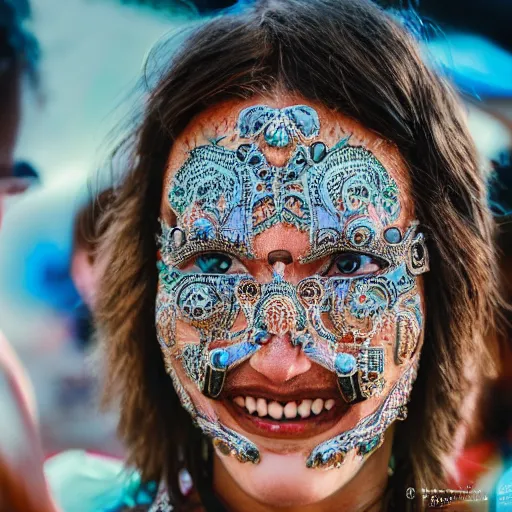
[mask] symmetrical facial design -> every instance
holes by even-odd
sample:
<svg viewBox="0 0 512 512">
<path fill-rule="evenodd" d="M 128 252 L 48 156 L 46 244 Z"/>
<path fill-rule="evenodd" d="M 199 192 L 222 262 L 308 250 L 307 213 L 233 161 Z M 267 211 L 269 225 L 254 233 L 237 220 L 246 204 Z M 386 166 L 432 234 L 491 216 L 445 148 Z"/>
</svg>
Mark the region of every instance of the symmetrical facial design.
<svg viewBox="0 0 512 512">
<path fill-rule="evenodd" d="M 384 432 L 395 419 L 405 418 L 407 399 L 416 374 L 418 346 L 421 340 L 423 313 L 417 276 L 428 270 L 428 256 L 423 236 L 414 220 L 404 227 L 397 223 L 401 213 L 400 192 L 397 183 L 376 157 L 362 145 L 352 145 L 350 135 L 329 146 L 321 140 L 319 115 L 311 106 L 297 105 L 280 109 L 258 104 L 241 110 L 234 131 L 242 143 L 232 148 L 222 137 L 192 148 L 184 164 L 173 174 L 168 189 L 168 203 L 176 221 L 162 221 L 159 256 L 159 285 L 156 314 L 158 336 L 171 377 L 184 406 L 223 453 L 231 453 L 241 461 L 259 462 L 261 453 L 256 443 L 223 424 L 208 401 L 220 398 L 232 370 L 244 364 L 275 337 L 285 337 L 311 361 L 335 375 L 340 395 L 348 407 L 375 397 L 382 397 L 377 408 L 354 426 L 315 446 L 306 461 L 307 467 L 338 467 L 352 449 L 364 457 L 381 445 Z M 275 225 L 293 226 L 298 233 L 306 233 L 310 242 L 298 262 L 303 265 L 323 261 L 314 274 L 293 283 L 284 276 L 291 257 L 285 246 L 267 256 L 274 275 L 269 282 L 262 282 L 246 268 L 233 269 L 230 255 L 248 261 L 256 259 L 255 240 Z M 179 331 L 180 322 L 194 329 L 196 336 L 187 341 Z M 284 166 L 271 163 L 267 155 L 283 155 Z M 191 398 L 191 383 L 204 395 L 202 399 Z M 388 374 L 399 377 L 387 379 L 387 367 L 399 368 Z M 384 346 L 383 339 L 393 346 L 391 352 Z M 357 273 L 362 266 L 372 271 Z"/>
</svg>

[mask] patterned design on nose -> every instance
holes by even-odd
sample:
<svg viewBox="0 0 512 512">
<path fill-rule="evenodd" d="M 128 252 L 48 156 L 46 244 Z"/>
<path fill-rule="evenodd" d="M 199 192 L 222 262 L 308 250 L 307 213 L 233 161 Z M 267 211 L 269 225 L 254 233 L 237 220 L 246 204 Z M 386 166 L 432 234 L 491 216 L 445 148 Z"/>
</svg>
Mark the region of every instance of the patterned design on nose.
<svg viewBox="0 0 512 512">
<path fill-rule="evenodd" d="M 263 313 L 268 332 L 275 335 L 282 336 L 289 332 L 292 333 L 296 331 L 297 317 L 297 311 L 293 301 L 286 297 L 279 297 L 277 296 L 266 302 L 263 308 Z"/>
</svg>

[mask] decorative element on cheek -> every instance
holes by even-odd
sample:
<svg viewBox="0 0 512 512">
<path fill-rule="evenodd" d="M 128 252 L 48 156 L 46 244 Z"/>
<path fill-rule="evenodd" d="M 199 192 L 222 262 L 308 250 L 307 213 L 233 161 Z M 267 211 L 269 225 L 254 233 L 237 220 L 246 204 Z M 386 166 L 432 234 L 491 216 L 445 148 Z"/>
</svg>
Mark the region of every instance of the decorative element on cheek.
<svg viewBox="0 0 512 512">
<path fill-rule="evenodd" d="M 198 412 L 193 403 L 188 393 L 185 389 L 175 371 L 171 357 L 168 352 L 164 352 L 164 357 L 166 369 L 172 381 L 175 390 L 183 407 L 189 413 L 193 420 L 204 433 L 214 440 L 213 443 L 222 453 L 235 456 L 239 462 L 251 462 L 257 464 L 260 460 L 260 455 L 259 451 L 255 445 L 245 437 L 210 419 Z"/>
<path fill-rule="evenodd" d="M 348 403 L 355 403 L 364 399 L 361 395 L 356 373 L 357 371 L 357 362 L 355 357 L 351 354 L 343 353 L 336 354 L 335 364 L 335 368 L 338 379 L 338 386 L 344 400 Z"/>
<path fill-rule="evenodd" d="M 217 292 L 212 286 L 205 283 L 192 283 L 181 289 L 177 301 L 182 316 L 193 326 L 199 328 L 205 328 L 213 324 L 217 318 L 223 314 L 222 302 Z"/>
<path fill-rule="evenodd" d="M 193 418 L 197 417 L 197 412 L 195 408 L 189 395 L 185 389 L 176 373 L 171 360 L 171 356 L 167 353 L 165 353 L 164 358 L 167 372 L 172 380 L 173 386 L 177 394 L 179 399 L 182 406 L 191 416 Z"/>
<path fill-rule="evenodd" d="M 413 275 L 419 275 L 428 271 L 429 269 L 429 263 L 428 252 L 423 234 L 419 233 L 415 238 L 410 246 L 407 263 L 409 272 Z"/>
<path fill-rule="evenodd" d="M 348 452 L 356 448 L 359 456 L 367 456 L 377 449 L 382 443 L 384 434 L 388 427 L 396 420 L 404 420 L 408 414 L 406 406 L 417 372 L 417 361 L 415 361 L 398 380 L 384 401 L 374 413 L 368 416 L 358 423 L 354 428 L 320 444 L 313 449 L 306 462 L 307 468 L 321 468 L 325 469 L 338 468 L 343 463 Z"/>
<path fill-rule="evenodd" d="M 357 403 L 373 396 L 379 395 L 384 387 L 384 363 L 385 359 L 383 347 L 362 347 L 357 358 L 353 355 L 349 353 L 341 352 L 336 355 L 334 365 L 338 381 L 338 385 L 343 398 L 347 403 L 352 404 Z"/>
<path fill-rule="evenodd" d="M 320 279 L 312 278 L 308 278 L 310 279 L 305 279 L 300 282 L 297 287 L 297 294 L 299 298 L 306 308 L 312 308 L 310 307 L 318 308 L 321 304 L 324 298 L 325 293 L 325 289 L 324 285 Z"/>
<path fill-rule="evenodd" d="M 396 322 L 396 345 L 395 360 L 396 364 L 401 365 L 410 359 L 415 353 L 421 335 L 421 331 L 423 323 L 423 318 L 418 294 L 417 293 L 402 301 L 401 307 L 397 315 Z"/>
<path fill-rule="evenodd" d="M 225 380 L 227 369 L 228 367 L 229 355 L 226 350 L 220 348 L 211 351 L 209 355 L 209 361 L 206 366 L 206 371 L 204 385 L 202 393 L 212 398 L 217 398 L 221 393 Z"/>
<path fill-rule="evenodd" d="M 260 337 L 255 337 L 256 342 L 243 342 L 212 350 L 209 354 L 209 359 L 206 364 L 205 379 L 202 388 L 202 393 L 213 399 L 218 398 L 222 390 L 228 370 L 232 369 L 251 357 L 255 352 L 261 348 L 260 342 L 266 337 L 262 332 Z"/>
<path fill-rule="evenodd" d="M 260 454 L 258 448 L 249 440 L 245 437 L 226 427 L 217 423 L 213 423 L 203 417 L 199 416 L 196 420 L 197 424 L 206 435 L 213 439 L 213 444 L 224 456 L 232 455 L 241 463 L 250 462 L 256 464 L 260 462 Z"/>
</svg>

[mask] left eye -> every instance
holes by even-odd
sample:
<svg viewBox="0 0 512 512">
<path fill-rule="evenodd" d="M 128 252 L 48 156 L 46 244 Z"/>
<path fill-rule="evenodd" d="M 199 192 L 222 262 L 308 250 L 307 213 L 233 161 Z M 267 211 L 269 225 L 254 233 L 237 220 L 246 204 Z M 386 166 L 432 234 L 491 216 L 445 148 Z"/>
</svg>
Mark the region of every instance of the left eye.
<svg viewBox="0 0 512 512">
<path fill-rule="evenodd" d="M 384 263 L 373 257 L 363 254 L 346 252 L 338 255 L 334 258 L 327 275 L 332 276 L 339 275 L 351 277 L 376 273 L 384 267 Z"/>
<path fill-rule="evenodd" d="M 209 254 L 204 254 L 197 257 L 195 263 L 198 268 L 204 273 L 220 274 L 224 274 L 228 272 L 232 265 L 232 259 L 228 255 L 221 253 L 207 253 Z"/>
<path fill-rule="evenodd" d="M 221 274 L 245 273 L 247 271 L 244 265 L 236 258 L 224 253 L 218 252 L 208 252 L 196 256 L 196 257 L 189 259 L 187 263 L 181 265 L 180 267 L 182 271 L 190 273 Z"/>
</svg>

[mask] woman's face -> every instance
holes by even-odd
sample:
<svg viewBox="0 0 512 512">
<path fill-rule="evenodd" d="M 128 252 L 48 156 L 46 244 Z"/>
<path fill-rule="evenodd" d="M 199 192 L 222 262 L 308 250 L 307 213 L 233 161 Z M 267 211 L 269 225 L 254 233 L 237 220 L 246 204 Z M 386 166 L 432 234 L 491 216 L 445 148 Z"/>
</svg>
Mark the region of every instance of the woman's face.
<svg viewBox="0 0 512 512">
<path fill-rule="evenodd" d="M 317 104 L 287 94 L 223 103 L 196 116 L 172 147 L 165 176 L 161 208 L 162 230 L 159 255 L 159 282 L 156 317 L 158 335 L 168 370 L 183 404 L 212 441 L 225 468 L 245 492 L 268 505 L 307 504 L 328 497 L 351 479 L 384 442 L 384 433 L 396 419 L 405 418 L 407 400 L 415 376 L 422 332 L 424 309 L 420 274 L 428 269 L 428 259 L 422 236 L 417 229 L 406 168 L 396 148 L 354 121 Z"/>
</svg>

